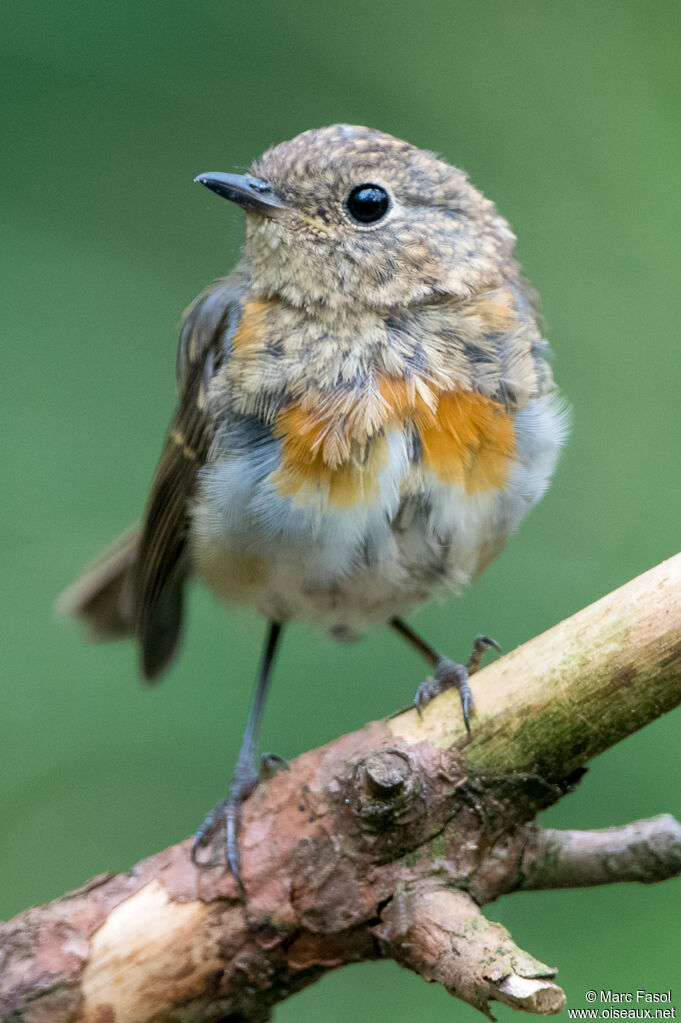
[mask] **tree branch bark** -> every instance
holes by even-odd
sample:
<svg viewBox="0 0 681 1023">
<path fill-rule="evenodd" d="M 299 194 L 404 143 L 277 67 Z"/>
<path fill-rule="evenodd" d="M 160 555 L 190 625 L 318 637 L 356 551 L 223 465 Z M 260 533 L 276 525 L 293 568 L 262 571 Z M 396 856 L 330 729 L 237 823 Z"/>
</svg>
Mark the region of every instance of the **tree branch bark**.
<svg viewBox="0 0 681 1023">
<path fill-rule="evenodd" d="M 669 813 L 623 826 L 594 831 L 539 829 L 530 835 L 523 857 L 521 890 L 529 890 L 588 887 L 618 882 L 654 883 L 681 875 L 681 825 Z"/>
<path fill-rule="evenodd" d="M 655 568 L 481 671 L 473 680 L 477 711 L 470 743 L 466 740 L 456 693 L 445 693 L 426 708 L 422 719 L 412 710 L 370 725 L 300 757 L 254 793 L 243 810 L 242 854 L 246 901 L 222 865 L 202 871 L 191 865 L 187 841 L 145 860 L 125 875 L 102 875 L 78 891 L 0 926 L 0 1019 L 5 1023 L 196 1023 L 267 1020 L 275 1003 L 343 964 L 389 956 L 488 1014 L 491 999 L 543 1015 L 561 1010 L 565 996 L 552 979 L 556 971 L 516 947 L 505 930 L 483 917 L 480 907 L 511 891 L 635 880 L 649 883 L 681 874 L 681 826 L 667 816 L 599 832 L 559 832 L 536 828 L 534 816 L 574 788 L 588 760 L 681 702 L 681 554 Z"/>
</svg>

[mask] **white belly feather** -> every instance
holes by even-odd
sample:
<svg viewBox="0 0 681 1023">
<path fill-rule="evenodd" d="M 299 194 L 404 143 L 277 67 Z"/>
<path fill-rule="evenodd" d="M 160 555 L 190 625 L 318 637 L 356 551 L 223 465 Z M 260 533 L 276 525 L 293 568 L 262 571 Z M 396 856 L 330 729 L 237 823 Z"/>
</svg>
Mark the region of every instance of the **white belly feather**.
<svg viewBox="0 0 681 1023">
<path fill-rule="evenodd" d="M 566 412 L 550 394 L 534 401 L 515 415 L 515 463 L 505 488 L 468 495 L 462 486 L 442 483 L 429 473 L 415 473 L 409 459 L 408 440 L 400 430 L 388 435 L 388 458 L 379 475 L 378 487 L 371 501 L 346 508 L 329 508 L 323 496 L 298 506 L 293 498 L 279 496 L 270 478 L 280 463 L 280 442 L 272 438 L 251 446 L 230 443 L 229 435 L 219 439 L 213 462 L 204 470 L 192 520 L 191 543 L 195 571 L 222 599 L 253 606 L 269 620 L 303 620 L 320 625 L 338 635 L 353 635 L 403 612 L 438 592 L 458 592 L 503 546 L 506 539 L 547 488 L 566 429 Z"/>
</svg>

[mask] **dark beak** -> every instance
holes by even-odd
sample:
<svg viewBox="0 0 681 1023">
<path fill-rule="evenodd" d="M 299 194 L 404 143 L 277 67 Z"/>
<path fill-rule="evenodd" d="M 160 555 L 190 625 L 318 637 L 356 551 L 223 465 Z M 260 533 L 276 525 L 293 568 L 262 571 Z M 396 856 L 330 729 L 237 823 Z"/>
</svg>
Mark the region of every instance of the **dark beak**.
<svg viewBox="0 0 681 1023">
<path fill-rule="evenodd" d="M 239 175 L 216 172 L 209 172 L 197 176 L 194 180 L 204 185 L 218 195 L 239 205 L 248 212 L 255 212 L 267 217 L 273 218 L 288 208 L 284 202 L 279 198 L 269 183 L 261 179 L 246 175 Z"/>
</svg>

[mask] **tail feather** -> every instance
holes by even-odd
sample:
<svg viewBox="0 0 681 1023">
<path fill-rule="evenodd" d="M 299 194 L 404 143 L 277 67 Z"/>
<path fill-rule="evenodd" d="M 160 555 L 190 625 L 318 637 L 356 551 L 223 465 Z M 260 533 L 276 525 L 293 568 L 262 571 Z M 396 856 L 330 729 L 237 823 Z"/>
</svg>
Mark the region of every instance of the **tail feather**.
<svg viewBox="0 0 681 1023">
<path fill-rule="evenodd" d="M 89 564 L 77 580 L 60 595 L 56 603 L 56 611 L 61 616 L 74 618 L 84 623 L 94 640 L 109 640 L 133 636 L 135 629 L 132 583 L 132 575 L 136 559 L 140 535 L 137 526 L 130 528 L 110 544 L 94 561 Z"/>
</svg>

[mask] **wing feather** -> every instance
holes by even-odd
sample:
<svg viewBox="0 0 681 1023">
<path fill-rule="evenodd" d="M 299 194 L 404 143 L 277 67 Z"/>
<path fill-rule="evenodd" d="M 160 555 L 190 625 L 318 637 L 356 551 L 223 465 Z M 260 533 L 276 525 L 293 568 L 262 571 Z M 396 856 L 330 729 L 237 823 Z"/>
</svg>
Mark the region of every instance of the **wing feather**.
<svg viewBox="0 0 681 1023">
<path fill-rule="evenodd" d="M 206 391 L 224 356 L 230 334 L 239 320 L 242 277 L 231 275 L 207 288 L 186 310 L 180 333 L 177 358 L 178 408 L 170 424 L 161 457 L 153 481 L 142 528 L 133 578 L 133 591 L 135 631 L 140 645 L 142 673 L 147 682 L 156 679 L 168 664 L 176 648 L 182 628 L 184 584 L 190 570 L 187 546 L 191 506 L 200 470 L 207 458 L 214 435 L 213 424 L 205 411 Z"/>
</svg>

